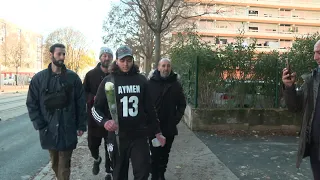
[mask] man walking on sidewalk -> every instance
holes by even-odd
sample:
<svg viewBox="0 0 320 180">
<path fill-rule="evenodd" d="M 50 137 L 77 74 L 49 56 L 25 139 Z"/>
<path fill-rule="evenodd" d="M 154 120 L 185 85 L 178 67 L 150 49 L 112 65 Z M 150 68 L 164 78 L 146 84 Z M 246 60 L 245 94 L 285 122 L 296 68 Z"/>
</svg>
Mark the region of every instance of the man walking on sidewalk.
<svg viewBox="0 0 320 180">
<path fill-rule="evenodd" d="M 99 124 L 109 131 L 115 131 L 118 129 L 118 125 L 112 120 L 105 116 L 105 112 L 108 105 L 105 92 L 105 82 L 114 82 L 118 118 L 119 122 L 119 138 L 120 143 L 115 145 L 116 151 L 116 164 L 113 175 L 114 180 L 127 180 L 128 178 L 129 159 L 131 159 L 135 180 L 148 180 L 150 169 L 150 152 L 147 138 L 150 131 L 154 134 L 163 147 L 165 144 L 165 138 L 161 135 L 157 117 L 153 104 L 150 101 L 149 89 L 147 83 L 147 79 L 139 73 L 138 67 L 134 64 L 132 50 L 126 46 L 122 46 L 117 50 L 116 55 L 117 60 L 110 67 L 110 74 L 103 80 L 98 89 L 94 106 L 92 109 L 93 116 Z M 117 149 L 117 145 L 119 145 L 121 149 Z M 118 152 L 118 151 L 120 151 L 120 157 Z"/>
<path fill-rule="evenodd" d="M 101 82 L 108 74 L 108 68 L 113 59 L 113 53 L 111 49 L 106 47 L 101 47 L 99 57 L 100 61 L 95 68 L 91 70 L 86 74 L 83 85 L 84 85 L 84 89 L 86 94 L 87 102 L 87 110 L 89 116 L 88 119 L 88 144 L 91 154 L 94 159 L 92 171 L 93 174 L 96 175 L 100 172 L 100 164 L 102 160 L 99 154 L 99 148 L 103 139 L 104 139 L 105 157 L 105 167 L 106 175 L 105 180 L 112 180 L 112 172 L 111 161 L 109 158 L 107 147 L 108 139 L 108 131 L 104 129 L 104 127 L 99 126 L 93 118 L 91 113 L 91 109 L 93 106 L 95 96 L 99 86 Z M 107 115 L 110 113 L 106 111 Z"/>
<path fill-rule="evenodd" d="M 47 69 L 41 71 L 33 77 L 30 83 L 26 104 L 28 109 L 30 119 L 33 124 L 35 129 L 39 131 L 40 141 L 42 148 L 49 150 L 53 170 L 58 180 L 69 180 L 72 153 L 78 144 L 77 135 L 81 136 L 86 129 L 85 93 L 84 92 L 81 80 L 76 73 L 66 68 L 64 64 L 65 54 L 65 46 L 61 44 L 54 44 L 50 49 L 51 62 Z"/>
<path fill-rule="evenodd" d="M 166 145 L 163 147 L 155 147 L 151 146 L 151 155 L 152 171 L 151 169 L 152 176 L 152 180 L 166 180 L 164 175 L 166 171 L 169 155 L 174 138 L 178 133 L 177 127 L 176 126 L 180 121 L 184 113 L 186 106 L 186 102 L 183 90 L 180 84 L 177 80 L 177 74 L 172 71 L 171 62 L 168 58 L 164 58 L 159 61 L 158 67 L 149 78 L 149 86 L 152 97 L 152 101 L 155 105 L 160 122 L 161 131 L 166 138 Z M 151 145 L 151 140 L 155 137 L 150 137 L 150 143 Z"/>
<path fill-rule="evenodd" d="M 317 63 L 318 67 L 304 79 L 304 83 L 301 88 L 302 90 L 297 92 L 295 85 L 296 77 L 296 73 L 290 72 L 289 69 L 285 68 L 283 70 L 282 80 L 284 85 L 284 94 L 285 100 L 289 110 L 295 112 L 302 112 L 303 114 L 298 153 L 296 166 L 299 168 L 303 158 L 310 156 L 310 161 L 313 174 L 315 180 L 320 180 L 320 88 L 320 40 L 314 45 L 314 59 Z"/>
</svg>

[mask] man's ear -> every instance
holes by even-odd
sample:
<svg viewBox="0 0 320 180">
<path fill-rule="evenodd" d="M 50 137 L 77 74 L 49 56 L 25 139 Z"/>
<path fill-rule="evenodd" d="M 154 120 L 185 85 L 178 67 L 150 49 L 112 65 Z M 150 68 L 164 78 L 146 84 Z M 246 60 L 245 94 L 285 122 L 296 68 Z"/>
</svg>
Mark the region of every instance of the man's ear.
<svg viewBox="0 0 320 180">
<path fill-rule="evenodd" d="M 50 58 L 53 58 L 53 53 L 50 52 L 49 55 L 50 53 Z"/>
</svg>

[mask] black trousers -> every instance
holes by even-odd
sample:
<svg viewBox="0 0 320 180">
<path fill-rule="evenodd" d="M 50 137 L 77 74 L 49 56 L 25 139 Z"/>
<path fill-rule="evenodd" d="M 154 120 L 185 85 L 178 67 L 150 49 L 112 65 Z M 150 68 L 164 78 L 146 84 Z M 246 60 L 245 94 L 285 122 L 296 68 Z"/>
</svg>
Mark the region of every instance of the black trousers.
<svg viewBox="0 0 320 180">
<path fill-rule="evenodd" d="M 311 144 L 310 153 L 310 159 L 311 167 L 313 172 L 314 180 L 320 180 L 320 160 L 318 159 L 320 159 L 319 155 L 320 157 L 319 145 L 315 144 L 313 144 L 312 146 Z"/>
<path fill-rule="evenodd" d="M 88 146 L 92 156 L 94 159 L 98 159 L 99 157 L 99 148 L 101 144 L 102 140 L 103 139 L 104 139 L 105 157 L 105 168 L 106 172 L 110 173 L 113 167 L 112 164 L 111 159 L 108 152 L 108 142 L 111 140 L 107 138 L 109 137 L 98 137 L 90 135 L 88 135 Z"/>
<path fill-rule="evenodd" d="M 157 177 L 160 175 L 165 173 L 169 159 L 169 154 L 171 150 L 172 145 L 174 140 L 174 136 L 168 136 L 170 137 L 166 137 L 166 143 L 164 147 L 153 147 L 151 142 L 152 138 L 149 139 L 151 154 L 151 165 L 152 169 L 151 172 L 153 177 Z"/>
<path fill-rule="evenodd" d="M 130 160 L 131 159 L 132 166 L 134 178 L 134 180 L 148 180 L 149 175 L 150 171 L 150 151 L 147 137 L 143 137 L 141 138 L 137 138 L 133 139 L 127 138 L 120 138 L 120 157 L 119 155 L 117 145 L 115 141 L 114 145 L 113 158 L 115 161 L 115 167 L 113 173 L 113 180 L 128 180 L 129 159 Z"/>
</svg>

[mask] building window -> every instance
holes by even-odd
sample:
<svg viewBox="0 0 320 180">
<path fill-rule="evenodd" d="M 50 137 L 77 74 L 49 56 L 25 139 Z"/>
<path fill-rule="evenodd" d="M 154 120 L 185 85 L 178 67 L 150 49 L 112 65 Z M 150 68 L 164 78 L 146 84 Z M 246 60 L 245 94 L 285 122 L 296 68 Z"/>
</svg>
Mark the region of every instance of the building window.
<svg viewBox="0 0 320 180">
<path fill-rule="evenodd" d="M 298 32 L 298 27 L 294 26 L 292 27 L 290 27 L 289 30 L 291 32 Z"/>
<path fill-rule="evenodd" d="M 265 29 L 266 32 L 276 32 L 278 30 L 274 29 Z"/>
<path fill-rule="evenodd" d="M 272 17 L 272 14 L 264 14 L 264 17 Z"/>
<path fill-rule="evenodd" d="M 258 27 L 250 27 L 249 25 L 249 32 L 258 32 Z"/>
<path fill-rule="evenodd" d="M 249 15 L 250 16 L 258 16 L 258 11 L 254 10 L 250 10 L 248 11 Z"/>
<path fill-rule="evenodd" d="M 280 47 L 281 49 L 285 49 L 288 48 L 292 46 L 292 42 L 293 41 L 289 40 L 280 39 Z"/>
<path fill-rule="evenodd" d="M 279 13 L 280 17 L 290 17 L 291 15 L 291 10 L 289 9 L 280 9 Z"/>
<path fill-rule="evenodd" d="M 227 42 L 227 39 L 222 39 L 216 38 L 216 44 L 227 44 L 228 40 Z"/>
<path fill-rule="evenodd" d="M 289 24 L 280 24 L 280 32 L 284 33 L 288 33 L 292 31 L 290 31 L 291 29 L 291 25 Z"/>
<path fill-rule="evenodd" d="M 285 9 L 281 8 L 280 11 L 286 12 L 290 12 L 292 10 L 290 9 Z"/>
</svg>

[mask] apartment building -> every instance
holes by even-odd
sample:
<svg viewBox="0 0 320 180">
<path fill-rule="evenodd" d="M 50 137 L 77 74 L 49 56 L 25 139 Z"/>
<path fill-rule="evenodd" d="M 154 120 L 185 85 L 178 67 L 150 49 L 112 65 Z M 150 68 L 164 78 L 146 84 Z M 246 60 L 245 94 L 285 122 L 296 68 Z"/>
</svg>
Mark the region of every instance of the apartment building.
<svg viewBox="0 0 320 180">
<path fill-rule="evenodd" d="M 244 44 L 249 44 L 256 38 L 257 50 L 260 51 L 269 51 L 275 49 L 281 51 L 285 51 L 289 49 L 296 37 L 317 32 L 320 32 L 320 0 L 184 0 L 187 2 L 196 3 L 199 5 L 195 7 L 195 14 L 206 14 L 202 16 L 194 19 L 196 24 L 198 33 L 203 37 L 203 40 L 216 44 L 222 45 L 234 43 L 234 38 L 242 32 L 244 33 L 245 40 Z"/>
<path fill-rule="evenodd" d="M 17 70 L 19 75 L 23 75 L 32 76 L 36 72 L 42 69 L 42 35 L 38 33 L 34 32 L 2 19 L 0 19 L 0 74 L 6 78 L 15 76 Z"/>
</svg>

